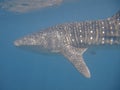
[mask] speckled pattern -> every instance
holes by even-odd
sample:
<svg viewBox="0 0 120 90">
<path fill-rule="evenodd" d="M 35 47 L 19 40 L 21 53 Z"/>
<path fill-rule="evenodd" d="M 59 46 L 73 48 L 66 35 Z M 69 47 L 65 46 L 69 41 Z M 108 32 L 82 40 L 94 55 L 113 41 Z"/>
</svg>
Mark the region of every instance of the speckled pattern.
<svg viewBox="0 0 120 90">
<path fill-rule="evenodd" d="M 15 41 L 15 45 L 21 47 L 21 46 L 28 47 L 34 49 L 38 48 L 37 49 L 37 51 L 39 51 L 46 50 L 54 53 L 58 52 L 62 54 L 74 65 L 76 69 L 86 77 L 89 78 L 91 77 L 90 72 L 82 57 L 82 54 L 90 47 L 88 46 L 97 45 L 111 44 L 110 45 L 116 44 L 120 44 L 120 12 L 119 12 L 112 17 L 104 20 L 90 21 L 74 23 L 62 24 L 54 26 L 40 32 L 32 34 L 22 38 Z"/>
</svg>

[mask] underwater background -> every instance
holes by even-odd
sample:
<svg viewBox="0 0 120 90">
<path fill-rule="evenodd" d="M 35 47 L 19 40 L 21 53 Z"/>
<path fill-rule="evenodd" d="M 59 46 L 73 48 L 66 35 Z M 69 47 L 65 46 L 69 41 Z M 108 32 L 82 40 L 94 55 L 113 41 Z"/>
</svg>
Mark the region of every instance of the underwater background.
<svg viewBox="0 0 120 90">
<path fill-rule="evenodd" d="M 62 23 L 69 22 L 79 21 L 92 20 L 104 19 L 113 15 L 120 9 L 120 0 L 64 0 L 50 0 L 57 3 L 50 2 L 52 3 L 46 2 L 49 4 L 43 3 L 40 8 L 38 4 L 33 4 L 39 7 L 29 8 L 29 3 L 25 4 L 20 2 L 25 0 L 19 0 L 19 2 L 21 5 L 18 9 L 17 5 L 19 4 L 13 1 L 15 0 L 11 0 L 12 3 L 9 2 L 10 0 L 0 0 L 0 90 L 120 90 L 120 46 L 102 46 L 90 47 L 85 53 L 83 57 L 91 72 L 91 77 L 89 80 L 81 75 L 66 58 L 61 55 L 57 54 L 37 54 L 33 52 L 29 52 L 15 47 L 13 42 L 17 39 L 33 32 L 36 32 L 47 27 Z M 36 2 L 30 0 L 31 2 L 36 3 Z M 24 1 L 29 2 L 29 0 Z M 40 1 L 36 0 L 34 1 Z"/>
</svg>

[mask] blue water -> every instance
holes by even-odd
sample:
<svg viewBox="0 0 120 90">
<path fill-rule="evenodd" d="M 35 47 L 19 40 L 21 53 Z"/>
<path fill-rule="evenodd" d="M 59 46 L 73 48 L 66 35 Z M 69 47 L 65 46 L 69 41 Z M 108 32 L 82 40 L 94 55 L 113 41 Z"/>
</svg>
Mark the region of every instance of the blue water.
<svg viewBox="0 0 120 90">
<path fill-rule="evenodd" d="M 69 61 L 61 55 L 56 55 L 58 54 L 52 55 L 38 54 L 31 52 L 25 51 L 15 47 L 13 44 L 14 40 L 18 39 L 18 38 L 28 34 L 50 26 L 53 25 L 66 22 L 78 21 L 91 20 L 103 19 L 111 16 L 117 12 L 120 8 L 120 0 L 74 0 L 76 1 L 65 2 L 57 6 L 49 7 L 34 11 L 26 13 L 19 13 L 11 12 L 6 10 L 0 9 L 0 90 L 120 90 L 120 46 L 115 46 L 109 47 L 111 46 L 93 47 L 89 48 L 87 52 L 85 52 L 84 57 L 85 61 L 87 64 L 91 72 L 92 78 L 88 79 L 84 77 L 73 67 Z"/>
</svg>

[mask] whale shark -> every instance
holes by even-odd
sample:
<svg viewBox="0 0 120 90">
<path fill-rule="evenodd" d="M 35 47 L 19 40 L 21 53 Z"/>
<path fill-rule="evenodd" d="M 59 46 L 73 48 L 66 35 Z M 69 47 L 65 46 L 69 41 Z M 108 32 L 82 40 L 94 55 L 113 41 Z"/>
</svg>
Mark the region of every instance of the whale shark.
<svg viewBox="0 0 120 90">
<path fill-rule="evenodd" d="M 18 39 L 14 41 L 14 45 L 17 47 L 24 48 L 32 51 L 41 52 L 55 53 L 59 53 L 66 57 L 71 63 L 81 74 L 87 78 L 90 78 L 91 76 L 90 71 L 84 60 L 83 55 L 87 50 L 88 48 L 92 46 L 103 45 L 119 45 L 120 43 L 120 11 L 119 11 L 112 16 L 105 19 L 101 19 L 88 21 L 78 22 L 74 22 L 59 24 L 52 26 L 34 33 L 28 35 Z"/>
</svg>

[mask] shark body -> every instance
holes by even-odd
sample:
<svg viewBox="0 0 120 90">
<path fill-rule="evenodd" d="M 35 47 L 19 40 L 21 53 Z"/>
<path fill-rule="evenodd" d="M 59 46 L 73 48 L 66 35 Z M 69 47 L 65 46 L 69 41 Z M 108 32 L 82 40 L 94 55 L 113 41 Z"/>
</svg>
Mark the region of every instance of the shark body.
<svg viewBox="0 0 120 90">
<path fill-rule="evenodd" d="M 85 51 L 91 46 L 95 45 L 99 45 L 112 44 L 110 45 L 116 44 L 120 44 L 120 12 L 119 10 L 116 14 L 109 18 L 101 20 L 91 21 L 77 22 L 60 24 L 55 26 L 50 27 L 42 31 L 35 33 L 29 35 L 19 39 L 14 42 L 15 46 L 26 48 L 37 51 L 45 51 L 55 53 L 60 53 L 66 57 L 75 67 L 79 72 L 85 76 L 85 77 L 90 78 L 91 76 L 90 72 L 82 56 Z"/>
</svg>

